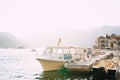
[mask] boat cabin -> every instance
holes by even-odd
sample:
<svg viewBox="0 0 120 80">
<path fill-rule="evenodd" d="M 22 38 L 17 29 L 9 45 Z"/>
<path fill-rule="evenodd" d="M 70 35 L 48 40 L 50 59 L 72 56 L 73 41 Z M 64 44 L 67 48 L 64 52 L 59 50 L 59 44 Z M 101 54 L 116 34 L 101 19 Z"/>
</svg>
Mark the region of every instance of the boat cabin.
<svg viewBox="0 0 120 80">
<path fill-rule="evenodd" d="M 43 55 L 41 56 L 47 59 L 51 59 L 54 60 L 52 59 L 59 60 L 71 60 L 77 58 L 77 56 L 76 55 L 80 53 L 80 49 L 77 47 L 47 47 L 45 50 Z"/>
</svg>

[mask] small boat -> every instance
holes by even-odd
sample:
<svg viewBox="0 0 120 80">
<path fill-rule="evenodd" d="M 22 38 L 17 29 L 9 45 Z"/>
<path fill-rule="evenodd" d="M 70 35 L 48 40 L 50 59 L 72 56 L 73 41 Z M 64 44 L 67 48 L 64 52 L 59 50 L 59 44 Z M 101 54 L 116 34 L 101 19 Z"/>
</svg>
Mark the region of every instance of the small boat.
<svg viewBox="0 0 120 80">
<path fill-rule="evenodd" d="M 67 68 L 69 70 L 73 71 L 86 72 L 90 72 L 94 64 L 98 61 L 105 59 L 111 55 L 111 52 L 109 52 L 98 50 L 92 50 L 92 54 L 93 56 L 91 58 L 86 58 L 86 60 L 83 59 L 83 57 L 78 59 L 74 59 L 74 60 L 68 63 L 64 63 L 66 64 L 64 65 L 66 69 Z M 80 54 L 82 55 L 85 53 Z M 87 57 L 87 55 L 85 56 Z"/>
<path fill-rule="evenodd" d="M 36 50 L 35 49 L 31 49 L 31 52 L 36 52 Z"/>
<path fill-rule="evenodd" d="M 46 71 L 59 70 L 63 68 L 65 63 L 68 61 L 69 61 L 79 58 L 78 53 L 79 55 L 79 49 L 81 48 L 77 47 L 75 47 L 65 46 L 67 47 L 63 46 L 58 46 L 54 47 L 47 47 L 44 52 L 41 56 L 42 57 L 37 58 L 37 59 L 41 64 L 43 68 L 44 71 Z"/>
<path fill-rule="evenodd" d="M 120 65 L 120 61 L 119 57 L 115 56 L 112 56 L 112 57 L 102 60 L 97 63 L 93 66 L 92 70 L 95 75 L 93 76 L 104 74 L 106 75 L 108 79 L 110 79 L 114 80 L 115 79 L 115 75 L 116 71 Z"/>
</svg>

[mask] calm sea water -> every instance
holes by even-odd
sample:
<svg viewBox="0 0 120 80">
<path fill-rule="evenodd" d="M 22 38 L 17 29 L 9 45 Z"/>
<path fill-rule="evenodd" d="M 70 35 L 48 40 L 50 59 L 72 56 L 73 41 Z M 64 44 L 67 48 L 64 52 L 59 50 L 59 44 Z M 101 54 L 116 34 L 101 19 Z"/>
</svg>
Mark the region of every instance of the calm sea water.
<svg viewBox="0 0 120 80">
<path fill-rule="evenodd" d="M 36 78 L 38 73 L 39 75 L 42 71 L 41 65 L 36 61 L 35 57 L 33 52 L 32 52 L 28 49 L 0 49 L 0 80 L 37 80 L 34 78 Z"/>
<path fill-rule="evenodd" d="M 82 74 L 75 72 L 70 72 L 65 69 L 62 69 L 58 71 L 47 72 L 43 72 L 43 70 L 39 62 L 36 60 L 35 56 L 36 56 L 35 54 L 36 52 L 31 52 L 31 50 L 29 49 L 0 49 L 0 80 L 93 80 L 93 76 L 90 74 L 83 74 L 82 72 Z M 42 51 L 37 51 L 37 52 L 41 52 Z M 96 78 L 95 80 L 97 80 Z"/>
</svg>

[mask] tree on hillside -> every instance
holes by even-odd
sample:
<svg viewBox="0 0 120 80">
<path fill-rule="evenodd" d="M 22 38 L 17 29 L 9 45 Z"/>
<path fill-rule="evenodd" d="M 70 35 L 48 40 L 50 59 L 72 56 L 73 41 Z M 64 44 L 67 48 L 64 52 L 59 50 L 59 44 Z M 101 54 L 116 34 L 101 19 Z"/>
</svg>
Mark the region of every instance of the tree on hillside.
<svg viewBox="0 0 120 80">
<path fill-rule="evenodd" d="M 118 44 L 118 48 L 120 51 L 120 41 L 119 39 L 117 43 Z"/>
<path fill-rule="evenodd" d="M 111 40 L 110 45 L 111 49 L 113 49 L 114 44 Z"/>
<path fill-rule="evenodd" d="M 110 37 L 107 33 L 106 35 L 106 38 L 109 39 L 110 39 Z"/>
</svg>

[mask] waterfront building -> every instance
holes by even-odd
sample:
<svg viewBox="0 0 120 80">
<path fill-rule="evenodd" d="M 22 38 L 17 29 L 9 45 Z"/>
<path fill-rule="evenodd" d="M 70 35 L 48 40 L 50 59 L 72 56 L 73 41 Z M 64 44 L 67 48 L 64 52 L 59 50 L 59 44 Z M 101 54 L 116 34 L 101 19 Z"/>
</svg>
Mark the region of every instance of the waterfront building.
<svg viewBox="0 0 120 80">
<path fill-rule="evenodd" d="M 100 36 L 96 39 L 95 43 L 94 48 L 101 49 L 109 49 L 116 50 L 120 50 L 120 35 L 113 34 L 109 36 L 107 33 L 106 36 Z"/>
</svg>

